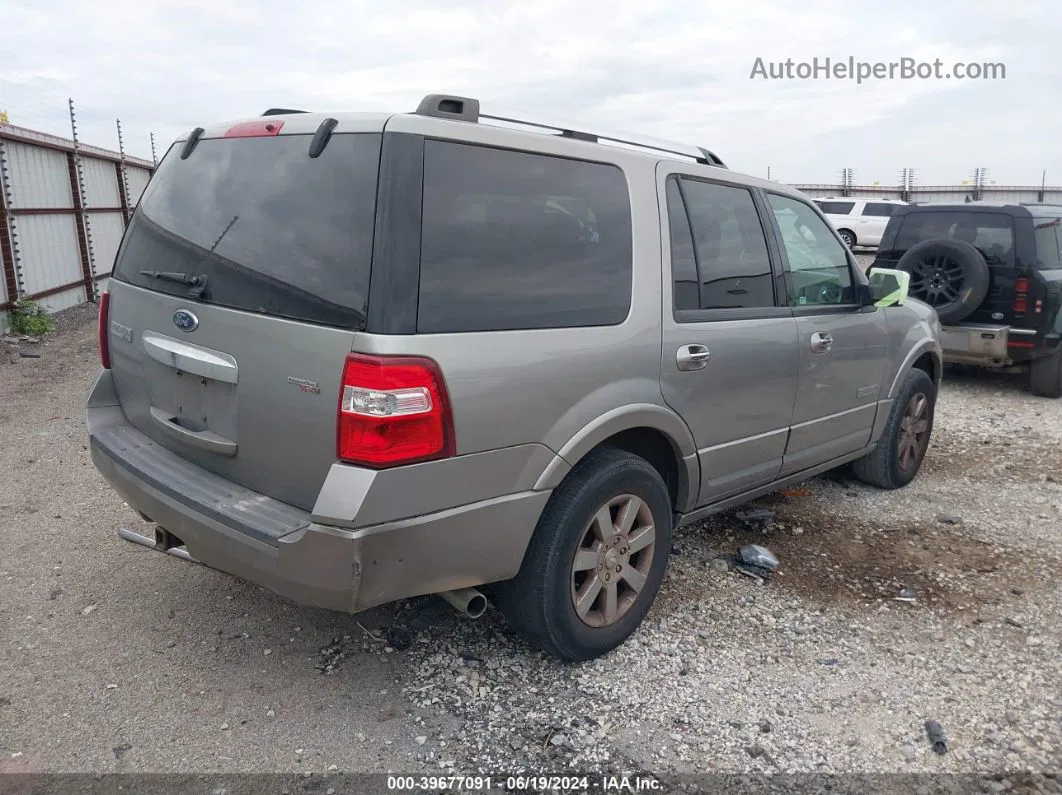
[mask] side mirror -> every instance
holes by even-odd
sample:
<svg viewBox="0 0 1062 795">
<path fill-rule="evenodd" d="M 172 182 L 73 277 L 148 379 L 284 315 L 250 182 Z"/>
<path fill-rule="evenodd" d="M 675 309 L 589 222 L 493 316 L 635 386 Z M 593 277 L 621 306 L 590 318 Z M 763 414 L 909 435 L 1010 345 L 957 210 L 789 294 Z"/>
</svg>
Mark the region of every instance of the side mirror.
<svg viewBox="0 0 1062 795">
<path fill-rule="evenodd" d="M 866 303 L 881 307 L 896 305 L 902 305 L 908 297 L 910 276 L 907 272 L 898 270 L 881 268 L 871 268 L 868 274 L 869 285 Z"/>
</svg>

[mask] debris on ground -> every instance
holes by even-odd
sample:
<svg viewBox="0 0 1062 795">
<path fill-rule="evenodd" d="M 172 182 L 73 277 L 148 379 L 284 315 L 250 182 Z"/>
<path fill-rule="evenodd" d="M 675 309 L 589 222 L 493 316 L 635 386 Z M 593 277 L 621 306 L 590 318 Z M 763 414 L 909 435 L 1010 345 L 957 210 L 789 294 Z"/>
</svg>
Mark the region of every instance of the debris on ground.
<svg viewBox="0 0 1062 795">
<path fill-rule="evenodd" d="M 963 523 L 961 517 L 951 514 L 942 514 L 937 517 L 937 521 L 940 523 L 950 525 L 959 525 Z"/>
<path fill-rule="evenodd" d="M 762 582 L 770 579 L 779 566 L 779 562 L 771 551 L 761 545 L 749 544 L 742 547 L 739 552 L 739 556 L 734 560 L 734 569 L 741 573 Z"/>
<path fill-rule="evenodd" d="M 786 497 L 806 497 L 811 496 L 811 491 L 805 488 L 798 487 L 783 490 L 782 494 Z"/>
<path fill-rule="evenodd" d="M 898 596 L 893 598 L 897 601 L 912 603 L 916 602 L 917 598 L 916 593 L 912 588 L 903 588 Z"/>
<path fill-rule="evenodd" d="M 769 531 L 774 525 L 774 513 L 769 509 L 762 508 L 757 509 L 738 511 L 734 514 L 736 518 L 749 528 L 754 530 Z"/>
<path fill-rule="evenodd" d="M 940 723 L 934 720 L 930 720 L 925 723 L 925 729 L 929 740 L 932 746 L 933 751 L 939 755 L 943 755 L 947 752 L 948 748 L 947 740 L 943 729 Z"/>
<path fill-rule="evenodd" d="M 387 631 L 387 640 L 390 646 L 396 650 L 401 651 L 408 649 L 412 643 L 412 634 L 406 629 L 399 626 L 390 626 Z"/>
</svg>

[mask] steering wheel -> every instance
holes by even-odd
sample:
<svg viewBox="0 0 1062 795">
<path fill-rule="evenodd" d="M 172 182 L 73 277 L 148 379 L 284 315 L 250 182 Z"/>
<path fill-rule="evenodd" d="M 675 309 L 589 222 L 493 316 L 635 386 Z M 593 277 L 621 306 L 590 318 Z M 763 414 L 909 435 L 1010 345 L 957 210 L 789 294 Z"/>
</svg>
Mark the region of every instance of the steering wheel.
<svg viewBox="0 0 1062 795">
<path fill-rule="evenodd" d="M 833 282 L 827 282 L 822 285 L 819 290 L 819 303 L 824 304 L 836 304 L 841 302 L 843 298 L 843 289 L 840 284 Z"/>
</svg>

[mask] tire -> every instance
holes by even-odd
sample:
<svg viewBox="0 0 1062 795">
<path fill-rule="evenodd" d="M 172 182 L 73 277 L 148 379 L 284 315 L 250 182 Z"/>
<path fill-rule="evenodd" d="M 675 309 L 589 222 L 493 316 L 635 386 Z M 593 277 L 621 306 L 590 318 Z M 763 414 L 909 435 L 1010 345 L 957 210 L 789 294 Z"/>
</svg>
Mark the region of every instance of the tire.
<svg viewBox="0 0 1062 795">
<path fill-rule="evenodd" d="M 890 412 L 885 429 L 874 451 L 852 463 L 852 471 L 859 480 L 882 489 L 897 489 L 907 485 L 914 479 L 923 461 L 932 433 L 937 388 L 930 376 L 922 370 L 915 368 L 908 373 Z M 916 446 L 909 451 L 914 455 L 901 457 L 902 443 L 910 439 L 907 429 L 913 430 L 920 427 L 924 430 L 915 433 Z M 921 422 L 908 421 L 908 414 L 916 412 L 919 397 L 925 400 L 922 411 L 913 418 Z"/>
<path fill-rule="evenodd" d="M 1033 360 L 1030 365 L 1030 384 L 1031 392 L 1036 396 L 1056 399 L 1062 396 L 1062 345 L 1058 346 L 1052 352 L 1045 356 Z"/>
<path fill-rule="evenodd" d="M 972 245 L 963 241 L 940 238 L 924 241 L 913 246 L 898 260 L 896 268 L 911 275 L 909 295 L 935 308 L 942 324 L 952 324 L 964 320 L 982 304 L 989 290 L 991 278 L 989 268 L 982 254 Z"/>
<path fill-rule="evenodd" d="M 498 606 L 515 631 L 533 645 L 567 661 L 584 661 L 603 655 L 620 645 L 635 631 L 651 607 L 666 572 L 671 543 L 672 505 L 666 485 L 658 472 L 643 459 L 623 451 L 603 447 L 578 464 L 551 497 L 535 529 L 519 573 L 514 579 L 497 585 Z M 620 523 L 627 502 L 638 509 L 630 535 L 600 541 L 597 519 L 601 509 L 617 502 L 609 512 L 607 522 Z M 634 552 L 626 545 L 651 523 L 652 544 Z M 639 569 L 644 579 L 639 592 L 632 591 L 627 579 L 630 569 Z M 574 604 L 579 595 L 594 597 L 593 579 L 600 585 L 597 598 L 584 599 L 585 621 Z M 606 597 L 610 590 L 615 592 L 613 620 L 608 622 Z M 585 569 L 575 572 L 576 553 L 580 551 Z M 608 524 L 601 536 L 617 526 Z M 624 569 L 619 575 L 613 567 Z"/>
<path fill-rule="evenodd" d="M 839 229 L 838 234 L 849 249 L 853 250 L 856 245 L 856 237 L 854 233 L 847 229 Z"/>
</svg>

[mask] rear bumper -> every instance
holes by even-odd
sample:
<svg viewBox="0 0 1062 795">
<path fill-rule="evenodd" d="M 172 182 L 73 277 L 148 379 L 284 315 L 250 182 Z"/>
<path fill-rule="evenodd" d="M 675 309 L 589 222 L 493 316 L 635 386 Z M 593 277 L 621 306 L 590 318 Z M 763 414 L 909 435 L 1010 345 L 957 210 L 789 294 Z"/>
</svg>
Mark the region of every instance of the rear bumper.
<svg viewBox="0 0 1062 795">
<path fill-rule="evenodd" d="M 111 398 L 110 374 L 105 372 L 97 383 L 87 411 L 91 454 L 96 467 L 129 505 L 183 541 L 190 555 L 201 563 L 265 587 L 297 603 L 346 612 L 356 612 L 402 598 L 475 586 L 510 578 L 517 573 L 531 535 L 550 491 L 523 491 L 410 518 L 355 528 L 330 526 L 314 520 L 315 516 L 251 491 L 197 467 L 159 445 L 128 423 L 120 407 Z"/>
<path fill-rule="evenodd" d="M 945 361 L 951 363 L 1004 367 L 1033 359 L 1038 342 L 1036 330 L 1000 325 L 968 324 L 942 327 L 941 342 Z"/>
</svg>

